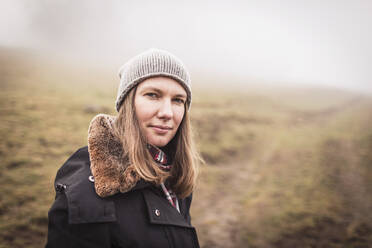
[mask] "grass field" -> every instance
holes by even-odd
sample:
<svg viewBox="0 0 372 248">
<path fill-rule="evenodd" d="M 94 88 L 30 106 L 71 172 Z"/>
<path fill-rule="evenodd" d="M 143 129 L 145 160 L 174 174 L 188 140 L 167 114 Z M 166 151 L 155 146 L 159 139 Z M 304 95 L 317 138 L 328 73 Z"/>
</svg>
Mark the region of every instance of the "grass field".
<svg viewBox="0 0 372 248">
<path fill-rule="evenodd" d="M 224 88 L 222 80 L 215 82 L 211 79 L 198 79 L 197 74 L 193 80 L 194 88 L 191 115 L 198 146 L 207 164 L 203 165 L 192 207 L 192 220 L 197 229 L 201 245 L 205 248 L 214 247 L 372 247 L 372 96 L 334 89 L 260 85 L 249 83 Z M 45 243 L 47 228 L 47 212 L 54 199 L 53 183 L 56 171 L 75 150 L 86 145 L 87 131 L 90 120 L 98 113 L 114 114 L 114 102 L 118 82 L 114 69 L 109 72 L 95 68 L 84 68 L 39 56 L 30 52 L 1 49 L 0 62 L 0 247 L 42 247 Z"/>
</svg>

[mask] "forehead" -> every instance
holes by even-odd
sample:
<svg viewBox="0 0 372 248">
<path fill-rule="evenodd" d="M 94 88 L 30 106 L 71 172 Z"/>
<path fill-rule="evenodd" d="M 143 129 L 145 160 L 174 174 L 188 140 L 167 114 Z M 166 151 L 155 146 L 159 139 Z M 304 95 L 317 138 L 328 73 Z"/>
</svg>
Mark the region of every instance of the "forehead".
<svg viewBox="0 0 372 248">
<path fill-rule="evenodd" d="M 186 97 L 186 92 L 182 85 L 172 78 L 160 76 L 158 77 L 154 77 L 147 79 L 142 82 L 137 86 L 137 90 L 140 91 L 148 89 L 156 89 L 160 91 L 165 91 L 170 92 L 176 94 L 185 95 Z"/>
</svg>

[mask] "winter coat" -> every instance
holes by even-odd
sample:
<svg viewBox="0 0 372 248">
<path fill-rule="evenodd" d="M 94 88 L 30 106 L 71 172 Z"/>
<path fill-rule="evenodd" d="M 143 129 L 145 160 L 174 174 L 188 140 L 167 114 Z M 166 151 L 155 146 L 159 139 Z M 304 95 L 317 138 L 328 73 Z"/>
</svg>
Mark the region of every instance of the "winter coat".
<svg viewBox="0 0 372 248">
<path fill-rule="evenodd" d="M 122 149 L 112 132 L 112 126 L 113 116 L 100 115 L 92 120 L 89 130 L 88 147 L 80 148 L 68 159 L 58 171 L 55 181 L 56 196 L 55 201 L 48 214 L 48 235 L 46 248 L 62 247 L 66 248 L 81 247 L 97 248 L 114 247 L 144 247 L 148 248 L 155 247 L 199 247 L 197 236 L 195 229 L 191 224 L 189 211 L 192 199 L 192 195 L 184 199 L 179 199 L 180 212 L 169 203 L 160 187 L 154 185 L 141 179 L 130 167 L 125 168 L 121 162 Z"/>
</svg>

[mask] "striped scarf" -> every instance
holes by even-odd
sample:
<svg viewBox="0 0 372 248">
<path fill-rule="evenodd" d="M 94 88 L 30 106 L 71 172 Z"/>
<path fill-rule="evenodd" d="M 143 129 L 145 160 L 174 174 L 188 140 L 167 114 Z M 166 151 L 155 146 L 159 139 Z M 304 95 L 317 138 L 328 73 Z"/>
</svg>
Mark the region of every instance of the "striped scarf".
<svg viewBox="0 0 372 248">
<path fill-rule="evenodd" d="M 163 151 L 156 147 L 149 144 L 148 143 L 147 147 L 155 162 L 157 162 L 158 166 L 165 171 L 170 171 L 172 167 L 166 155 Z M 178 200 L 176 195 L 171 189 L 167 189 L 164 183 L 160 183 L 161 187 L 165 195 L 165 196 L 172 206 L 176 208 L 178 212 L 180 212 L 179 207 Z"/>
</svg>

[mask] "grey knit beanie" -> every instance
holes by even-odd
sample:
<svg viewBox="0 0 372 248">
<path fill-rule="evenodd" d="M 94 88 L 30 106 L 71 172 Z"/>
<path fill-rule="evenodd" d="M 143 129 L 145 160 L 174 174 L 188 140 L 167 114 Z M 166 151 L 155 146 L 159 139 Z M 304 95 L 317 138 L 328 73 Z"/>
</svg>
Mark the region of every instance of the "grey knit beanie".
<svg viewBox="0 0 372 248">
<path fill-rule="evenodd" d="M 184 88 L 187 94 L 187 101 L 189 108 L 191 104 L 191 83 L 188 71 L 180 60 L 169 52 L 157 49 L 150 49 L 136 56 L 123 65 L 119 70 L 120 83 L 116 101 L 116 108 L 118 112 L 123 101 L 130 90 L 146 79 L 157 76 L 165 76 L 173 79 L 180 83 Z"/>
</svg>

